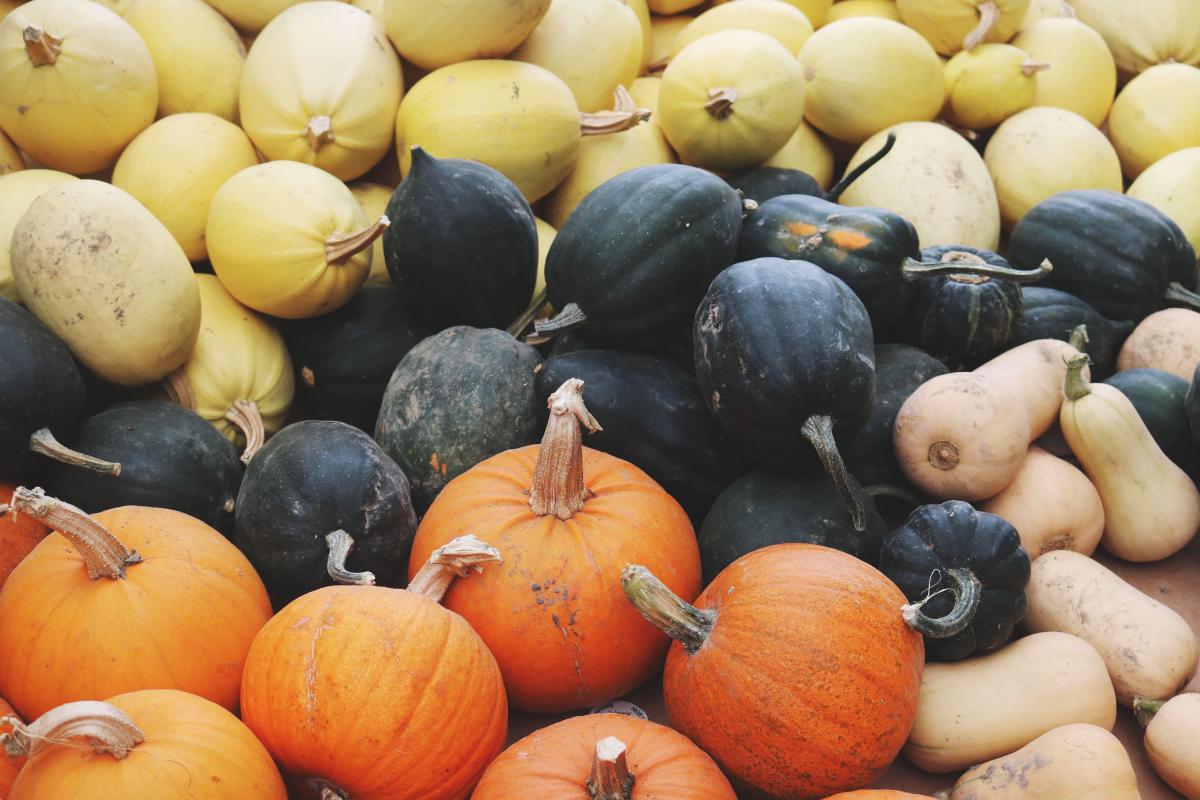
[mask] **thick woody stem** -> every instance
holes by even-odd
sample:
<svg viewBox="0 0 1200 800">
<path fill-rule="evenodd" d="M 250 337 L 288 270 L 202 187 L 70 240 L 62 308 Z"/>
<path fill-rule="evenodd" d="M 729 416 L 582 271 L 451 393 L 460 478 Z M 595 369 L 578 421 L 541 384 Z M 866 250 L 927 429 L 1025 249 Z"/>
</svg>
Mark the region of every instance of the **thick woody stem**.
<svg viewBox="0 0 1200 800">
<path fill-rule="evenodd" d="M 1166 701 L 1147 698 L 1136 694 L 1133 699 L 1132 706 L 1136 719 L 1143 728 L 1147 727 L 1155 715 L 1162 707 Z"/>
<path fill-rule="evenodd" d="M 554 334 L 563 332 L 587 323 L 587 315 L 577 303 L 568 302 L 555 317 L 545 320 L 536 320 L 534 324 L 535 330 L 539 335 Z"/>
<path fill-rule="evenodd" d="M 626 565 L 621 574 L 622 588 L 628 599 L 645 619 L 682 645 L 689 654 L 695 654 L 708 638 L 715 623 L 716 612 L 700 609 L 682 600 L 646 568 L 639 565 Z"/>
<path fill-rule="evenodd" d="M 128 548 L 99 522 L 74 506 L 46 495 L 41 488 L 28 489 L 24 487 L 17 487 L 9 504 L 14 512 L 24 512 L 41 520 L 45 525 L 62 534 L 82 556 L 89 578 L 94 580 L 103 577 L 114 579 L 124 578 L 127 567 L 142 561 L 142 556 L 135 551 Z"/>
<path fill-rule="evenodd" d="M 161 383 L 162 387 L 172 402 L 190 410 L 196 410 L 197 406 L 195 396 L 184 368 L 180 368 L 163 379 Z"/>
<path fill-rule="evenodd" d="M 635 778 L 628 768 L 626 753 L 626 745 L 615 737 L 609 736 L 596 743 L 591 773 L 587 783 L 587 789 L 590 800 L 631 800 Z"/>
<path fill-rule="evenodd" d="M 719 120 L 730 116 L 734 110 L 734 104 L 739 95 L 735 88 L 716 88 L 709 90 L 704 108 L 710 115 Z"/>
<path fill-rule="evenodd" d="M 413 578 L 407 590 L 419 594 L 440 603 L 455 577 L 467 577 L 473 572 L 482 573 L 484 563 L 504 563 L 499 551 L 472 535 L 464 535 L 433 551 L 427 561 Z"/>
<path fill-rule="evenodd" d="M 1000 18 L 1000 9 L 994 0 L 988 0 L 978 6 L 980 20 L 977 26 L 964 38 L 963 45 L 964 50 L 970 50 L 982 42 Z"/>
<path fill-rule="evenodd" d="M 589 493 L 584 483 L 581 426 L 594 433 L 602 430 L 583 402 L 583 380 L 572 378 L 566 381 L 548 398 L 549 418 L 540 447 L 530 491 L 530 506 L 538 517 L 552 515 L 564 520 L 570 518 L 583 508 Z"/>
<path fill-rule="evenodd" d="M 246 465 L 261 448 L 265 441 L 265 427 L 256 403 L 252 401 L 236 400 L 226 412 L 224 418 L 239 428 L 245 436 L 246 445 L 240 459 Z"/>
<path fill-rule="evenodd" d="M 325 115 L 317 115 L 310 118 L 302 134 L 311 149 L 314 153 L 318 152 L 326 145 L 332 143 L 335 139 L 332 128 L 332 122 L 330 117 Z"/>
<path fill-rule="evenodd" d="M 0 717 L 0 723 L 11 725 L 13 732 L 0 734 L 0 744 L 9 758 L 30 757 L 55 744 L 62 744 L 66 740 L 84 738 L 96 754 L 108 754 L 117 760 L 124 759 L 132 749 L 144 741 L 145 735 L 126 714 L 110 704 L 96 701 L 78 701 L 64 704 L 48 711 L 36 720 L 26 724 L 14 716 Z"/>
<path fill-rule="evenodd" d="M 549 302 L 547 289 L 543 288 L 520 315 L 505 330 L 514 337 L 519 337 L 541 312 Z"/>
<path fill-rule="evenodd" d="M 905 281 L 912 282 L 928 277 L 940 275 L 968 275 L 1004 279 L 1019 283 L 1031 283 L 1042 279 L 1053 271 L 1053 266 L 1047 258 L 1038 267 L 1028 270 L 1022 270 L 989 264 L 975 254 L 957 251 L 953 251 L 944 254 L 938 262 L 922 262 L 907 257 L 901 266 L 901 276 Z"/>
<path fill-rule="evenodd" d="M 47 427 L 34 432 L 30 438 L 29 450 L 65 464 L 116 477 L 121 474 L 121 464 L 102 460 L 73 450 L 60 443 Z"/>
<path fill-rule="evenodd" d="M 1063 391 L 1067 400 L 1075 401 L 1091 393 L 1090 385 L 1082 373 L 1083 368 L 1088 364 L 1089 358 L 1085 353 L 1068 359 Z"/>
<path fill-rule="evenodd" d="M 29 25 L 24 28 L 22 34 L 27 54 L 35 67 L 54 65 L 61 51 L 62 39 L 48 33 L 40 27 L 35 25 Z"/>
<path fill-rule="evenodd" d="M 334 233 L 326 241 L 326 253 L 327 263 L 334 264 L 342 261 L 370 247 L 374 242 L 390 226 L 390 221 L 386 215 L 381 215 L 377 221 L 363 230 L 350 234 Z"/>
<path fill-rule="evenodd" d="M 354 544 L 353 538 L 345 531 L 340 529 L 330 533 L 325 537 L 328 548 L 327 569 L 328 574 L 332 580 L 339 584 L 352 585 L 374 585 L 376 581 L 374 574 L 370 571 L 356 572 L 346 569 L 345 562 Z"/>
<path fill-rule="evenodd" d="M 589 113 L 580 113 L 581 134 L 585 136 L 617 133 L 628 130 L 648 120 L 651 115 L 650 109 L 636 109 L 632 98 L 622 85 L 614 93 L 614 109 Z"/>
</svg>

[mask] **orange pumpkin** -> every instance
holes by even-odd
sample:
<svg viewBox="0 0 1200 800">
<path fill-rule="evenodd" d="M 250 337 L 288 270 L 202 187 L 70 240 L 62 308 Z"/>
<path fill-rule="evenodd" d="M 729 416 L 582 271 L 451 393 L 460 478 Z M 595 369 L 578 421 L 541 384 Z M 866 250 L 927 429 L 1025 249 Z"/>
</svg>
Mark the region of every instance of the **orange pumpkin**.
<svg viewBox="0 0 1200 800">
<path fill-rule="evenodd" d="M 936 800 L 928 795 L 920 795 L 894 790 L 887 790 L 867 789 L 837 794 L 829 797 L 824 800 Z"/>
<path fill-rule="evenodd" d="M 265 748 L 233 713 L 207 700 L 178 690 L 156 689 L 117 695 L 106 702 L 79 701 L 58 706 L 27 725 L 18 725 L 3 744 L 10 754 L 29 756 L 6 799 L 11 800 L 117 800 L 121 798 L 153 798 L 157 800 L 223 800 L 227 798 L 253 798 L 257 800 L 287 800 L 283 780 Z"/>
<path fill-rule="evenodd" d="M 236 712 L 243 663 L 253 638 L 272 613 L 266 590 L 248 560 L 221 534 L 195 518 L 173 510 L 134 506 L 121 507 L 89 516 L 73 506 L 45 496 L 40 490 L 17 489 L 11 502 L 13 509 L 41 520 L 55 530 L 41 541 L 11 574 L 0 595 L 0 692 L 26 719 L 33 719 L 63 703 L 145 689 L 178 689 L 197 694 Z"/>
<path fill-rule="evenodd" d="M 9 797 L 9 793 L 19 771 L 26 759 L 22 756 L 14 758 L 5 756 L 0 747 L 0 800 Z M 6 736 L 12 732 L 14 722 L 4 721 L 11 718 L 15 719 L 15 711 L 7 702 L 0 698 L 0 742 L 4 741 Z"/>
<path fill-rule="evenodd" d="M 506 566 L 451 588 L 444 605 L 467 619 L 491 649 L 502 669 L 510 703 L 520 710 L 549 713 L 585 708 L 613 699 L 641 684 L 659 670 L 669 641 L 625 603 L 619 580 L 620 569 L 631 560 L 649 565 L 676 594 L 691 600 L 700 590 L 700 560 L 695 536 L 685 511 L 655 482 L 633 464 L 581 445 L 581 426 L 600 430 L 581 400 L 583 382 L 572 378 L 549 397 L 550 417 L 541 445 L 508 450 L 485 460 L 447 484 L 427 512 L 416 533 L 410 565 L 420 565 L 436 547 L 467 531 L 505 553 Z"/>
<path fill-rule="evenodd" d="M 638 718 L 619 714 L 605 713 L 572 717 L 536 731 L 512 745 L 488 767 L 471 800 L 559 800 L 587 795 L 593 799 L 648 800 L 685 797 L 689 800 L 737 800 L 731 786 L 712 759 L 681 734 L 669 728 Z"/>
<path fill-rule="evenodd" d="M 664 673 L 664 695 L 670 722 L 716 760 L 741 794 L 774 798 L 818 797 L 868 784 L 884 772 L 900 751 L 914 723 L 924 661 L 923 639 L 902 621 L 903 593 L 878 570 L 843 552 L 817 545 L 788 543 L 749 552 L 722 571 L 691 606 L 675 596 L 642 565 L 626 566 L 621 577 L 633 606 L 673 638 Z"/>
<path fill-rule="evenodd" d="M 248 655 L 242 689 L 242 717 L 279 763 L 300 796 L 357 800 L 455 800 L 466 798 L 489 762 L 503 749 L 507 733 L 507 705 L 501 674 L 492 655 L 464 619 L 437 604 L 456 574 L 465 575 L 500 557 L 495 550 L 467 535 L 436 551 L 406 590 L 364 585 L 328 586 L 303 595 L 284 607 L 259 633 Z M 371 582 L 370 573 L 348 573 L 331 562 L 334 580 L 363 584 Z M 339 557 L 344 549 L 330 547 Z"/>
<path fill-rule="evenodd" d="M 49 533 L 49 529 L 35 517 L 11 513 L 4 501 L 11 496 L 17 487 L 13 484 L 5 481 L 0 481 L 0 588 L 2 588 L 9 575 L 27 554 Z"/>
</svg>

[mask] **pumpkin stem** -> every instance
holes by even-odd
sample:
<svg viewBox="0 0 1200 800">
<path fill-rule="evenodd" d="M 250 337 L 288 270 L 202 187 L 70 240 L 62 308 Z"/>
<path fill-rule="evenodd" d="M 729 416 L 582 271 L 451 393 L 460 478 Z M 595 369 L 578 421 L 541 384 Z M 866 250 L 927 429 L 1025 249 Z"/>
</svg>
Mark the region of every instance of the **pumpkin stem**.
<svg viewBox="0 0 1200 800">
<path fill-rule="evenodd" d="M 31 451 L 65 464 L 116 477 L 121 474 L 121 464 L 103 460 L 80 453 L 67 447 L 59 442 L 48 428 L 43 428 L 36 431 L 31 435 L 29 446 Z"/>
<path fill-rule="evenodd" d="M 521 314 L 517 319 L 506 328 L 506 332 L 515 338 L 519 337 L 533 321 L 546 305 L 548 301 L 548 290 L 543 288 Z"/>
<path fill-rule="evenodd" d="M 912 282 L 928 277 L 942 275 L 973 275 L 999 278 L 1023 284 L 1038 281 L 1051 273 L 1054 267 L 1047 258 L 1036 269 L 1022 270 L 989 264 L 974 254 L 958 251 L 953 251 L 944 254 L 938 262 L 923 262 L 907 257 L 900 267 L 901 276 L 905 281 Z"/>
<path fill-rule="evenodd" d="M 645 619 L 682 645 L 689 654 L 695 654 L 708 639 L 716 620 L 716 612 L 695 607 L 677 596 L 645 567 L 638 565 L 626 565 L 621 574 L 621 583 L 626 596 L 635 608 Z"/>
<path fill-rule="evenodd" d="M 801 425 L 801 432 L 813 447 L 850 513 L 855 532 L 863 532 L 866 528 L 866 511 L 861 491 L 852 480 L 838 451 L 833 432 L 833 421 L 829 415 L 812 415 Z"/>
<path fill-rule="evenodd" d="M 145 735 L 126 714 L 108 703 L 96 701 L 77 701 L 63 704 L 46 712 L 33 722 L 26 724 L 13 715 L 0 718 L 0 723 L 11 725 L 11 733 L 0 733 L 0 744 L 9 758 L 32 757 L 53 744 L 66 744 L 69 739 L 85 738 L 94 753 L 111 755 L 118 760 L 124 759 L 132 749 L 144 741 Z"/>
<path fill-rule="evenodd" d="M 650 119 L 651 113 L 649 109 L 637 109 L 633 100 L 624 86 L 619 85 L 614 92 L 614 109 L 580 114 L 581 132 L 583 136 L 617 133 L 631 129 Z"/>
<path fill-rule="evenodd" d="M 99 522 L 78 508 L 55 498 L 46 496 L 42 488 L 29 489 L 18 486 L 10 502 L 13 512 L 25 512 L 43 521 L 45 525 L 62 534 L 82 556 L 90 579 L 105 577 L 112 579 L 124 578 L 126 567 L 141 562 L 143 557 L 135 551 L 128 548 Z"/>
<path fill-rule="evenodd" d="M 577 303 L 568 302 L 555 317 L 547 320 L 537 320 L 534 324 L 535 330 L 539 335 L 559 333 L 583 325 L 588 321 L 586 315 Z"/>
<path fill-rule="evenodd" d="M 596 742 L 590 777 L 587 782 L 587 789 L 590 800 L 631 800 L 635 778 L 628 768 L 626 753 L 626 745 L 615 737 L 610 736 Z"/>
<path fill-rule="evenodd" d="M 309 788 L 318 795 L 319 800 L 350 800 L 350 796 L 347 792 L 331 782 L 322 778 L 311 778 L 306 781 Z"/>
<path fill-rule="evenodd" d="M 884 143 L 878 151 L 853 170 L 847 173 L 843 177 L 824 197 L 827 201 L 836 203 L 844 191 L 860 177 L 889 153 L 896 141 L 896 136 L 894 132 L 889 132 Z"/>
<path fill-rule="evenodd" d="M 994 0 L 988 0 L 977 7 L 980 15 L 980 20 L 976 27 L 963 39 L 963 50 L 971 50 L 984 40 L 1000 17 L 1000 9 Z"/>
<path fill-rule="evenodd" d="M 734 104 L 739 96 L 738 91 L 733 88 L 715 88 L 709 90 L 707 94 L 708 99 L 704 107 L 709 114 L 716 119 L 721 120 L 726 118 L 734 112 Z"/>
<path fill-rule="evenodd" d="M 1090 342 L 1086 324 L 1080 324 L 1073 329 L 1068 340 L 1069 344 L 1080 353 L 1084 352 L 1086 345 Z"/>
<path fill-rule="evenodd" d="M 1067 369 L 1063 389 L 1066 400 L 1075 401 L 1091 393 L 1090 386 L 1082 374 L 1082 368 L 1088 364 L 1089 359 L 1086 354 L 1070 357 L 1066 362 Z"/>
<path fill-rule="evenodd" d="M 447 544 L 433 551 L 427 561 L 409 583 L 408 590 L 440 603 L 455 577 L 468 577 L 472 572 L 483 573 L 483 564 L 491 562 L 504 563 L 499 551 L 471 534 L 453 539 Z"/>
<path fill-rule="evenodd" d="M 1171 282 L 1168 287 L 1164 295 L 1164 299 L 1180 303 L 1194 309 L 1200 309 L 1200 295 L 1189 290 L 1181 284 L 1177 282 Z"/>
<path fill-rule="evenodd" d="M 381 215 L 373 224 L 364 229 L 352 234 L 333 233 L 326 241 L 326 255 L 328 264 L 338 263 L 370 247 L 374 242 L 390 226 L 390 221 L 386 215 Z"/>
<path fill-rule="evenodd" d="M 929 618 L 921 609 L 936 593 L 930 594 L 919 602 L 901 606 L 902 616 L 908 626 L 930 638 L 947 638 L 962 632 L 973 620 L 981 599 L 981 583 L 971 570 L 963 568 L 952 568 L 945 571 L 945 577 L 950 585 L 947 589 L 955 595 L 955 603 L 950 612 L 941 618 Z"/>
<path fill-rule="evenodd" d="M 584 381 L 571 377 L 548 397 L 549 418 L 540 446 L 530 493 L 530 506 L 538 517 L 553 515 L 565 521 L 582 509 L 590 491 L 585 487 L 582 462 L 582 426 L 592 433 L 602 431 L 601 427 L 587 409 L 582 396 Z"/>
<path fill-rule="evenodd" d="M 324 115 L 317 115 L 311 117 L 302 133 L 304 138 L 313 152 L 317 153 L 326 145 L 336 140 L 333 133 L 331 117 Z"/>
<path fill-rule="evenodd" d="M 1021 71 L 1027 76 L 1031 76 L 1038 72 L 1044 71 L 1050 69 L 1052 65 L 1047 62 L 1042 62 L 1029 60 L 1022 63 L 1020 66 Z"/>
<path fill-rule="evenodd" d="M 335 583 L 349 585 L 374 585 L 376 581 L 374 573 L 368 571 L 358 572 L 351 571 L 346 568 L 345 562 L 354 544 L 352 537 L 344 530 L 339 529 L 330 533 L 325 537 L 328 548 L 327 572 L 329 576 Z"/>
<path fill-rule="evenodd" d="M 261 448 L 265 441 L 265 426 L 255 401 L 235 400 L 223 417 L 239 428 L 245 437 L 246 441 L 246 446 L 240 458 L 243 464 L 247 464 Z"/>
<path fill-rule="evenodd" d="M 172 402 L 187 409 L 195 411 L 197 407 L 195 396 L 185 370 L 182 366 L 161 381 L 162 388 Z"/>
<path fill-rule="evenodd" d="M 62 39 L 49 34 L 39 26 L 30 24 L 25 27 L 22 34 L 27 54 L 35 67 L 55 64 L 57 58 L 61 52 Z"/>
<path fill-rule="evenodd" d="M 1143 728 L 1147 726 L 1166 701 L 1158 700 L 1153 700 L 1136 694 L 1133 699 L 1132 706 L 1136 719 Z"/>
</svg>

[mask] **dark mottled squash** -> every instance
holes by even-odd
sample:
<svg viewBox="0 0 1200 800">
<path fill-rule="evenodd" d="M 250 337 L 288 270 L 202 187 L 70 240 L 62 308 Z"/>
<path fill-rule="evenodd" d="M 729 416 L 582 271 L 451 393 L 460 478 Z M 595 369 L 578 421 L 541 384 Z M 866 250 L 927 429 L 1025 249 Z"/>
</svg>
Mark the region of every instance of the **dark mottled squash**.
<svg viewBox="0 0 1200 800">
<path fill-rule="evenodd" d="M 452 325 L 507 327 L 527 307 L 537 276 L 538 253 L 536 228 L 531 208 L 513 182 L 492 167 L 473 161 L 458 159 L 437 159 L 415 145 L 412 150 L 412 167 L 389 201 L 385 212 L 391 224 L 382 237 L 386 267 L 403 301 L 427 324 L 436 330 Z"/>
<path fill-rule="evenodd" d="M 1172 373 L 1152 368 L 1137 368 L 1117 372 L 1102 382 L 1115 387 L 1130 400 L 1142 421 L 1164 454 L 1186 472 L 1193 473 L 1200 464 L 1200 448 L 1192 439 L 1186 400 L 1191 386 L 1188 381 Z"/>
<path fill-rule="evenodd" d="M 751 467 L 748 458 L 730 439 L 706 407 L 694 376 L 665 360 L 651 355 L 604 350 L 584 350 L 548 358 L 537 378 L 537 396 L 542 403 L 569 378 L 580 378 L 584 383 L 588 409 L 602 423 L 603 429 L 588 436 L 587 446 L 631 462 L 657 481 L 687 512 L 697 527 L 720 492 Z"/>
<path fill-rule="evenodd" d="M 385 392 L 375 432 L 380 445 L 399 464 L 412 483 L 414 503 L 423 512 L 444 485 L 479 462 L 502 451 L 538 442 L 547 414 L 544 400 L 536 395 L 536 374 L 543 362 L 538 351 L 501 330 L 457 326 L 428 337 L 409 352 L 396 367 Z"/>
<path fill-rule="evenodd" d="M 329 548 L 327 536 L 338 529 L 347 532 L 354 542 L 344 567 L 353 572 L 370 571 L 380 586 L 403 586 L 406 560 L 417 525 L 411 501 L 409 481 L 402 470 L 366 433 L 342 422 L 308 420 L 289 425 L 272 437 L 249 463 L 237 500 L 235 541 L 258 570 L 277 608 L 302 594 L 334 583 L 328 572 Z"/>
<path fill-rule="evenodd" d="M 1087 334 L 1086 351 L 1091 359 L 1092 377 L 1101 378 L 1111 373 L 1115 357 L 1121 343 L 1134 327 L 1130 320 L 1114 321 L 1107 319 L 1086 302 L 1071 294 L 1053 288 L 1026 286 L 1022 288 L 1023 302 L 1023 314 L 1009 340 L 1010 347 L 1039 339 L 1049 338 L 1068 341 L 1077 326 L 1085 325 Z"/>
<path fill-rule="evenodd" d="M 404 355 L 430 333 L 403 304 L 395 289 L 385 286 L 363 287 L 344 307 L 328 315 L 295 322 L 288 326 L 285 335 L 296 372 L 297 393 L 306 412 L 314 418 L 342 421 L 370 433 L 374 431 L 384 392 L 391 375 Z"/>
<path fill-rule="evenodd" d="M 670 331 L 655 339 L 644 343 L 631 343 L 622 348 L 619 352 L 643 353 L 663 359 L 682 369 L 694 377 L 694 345 L 690 320 L 687 325 L 677 330 Z M 551 357 L 584 350 L 606 349 L 604 346 L 592 340 L 585 327 L 567 330 L 554 336 L 546 349 L 547 356 Z"/>
<path fill-rule="evenodd" d="M 889 134 L 880 150 L 842 178 L 828 193 L 824 192 L 814 178 L 801 170 L 762 165 L 727 178 L 727 182 L 741 193 L 744 198 L 760 204 L 775 197 L 791 194 L 813 196 L 836 202 L 841 195 L 855 180 L 886 155 L 893 148 L 896 138 L 894 134 Z"/>
</svg>

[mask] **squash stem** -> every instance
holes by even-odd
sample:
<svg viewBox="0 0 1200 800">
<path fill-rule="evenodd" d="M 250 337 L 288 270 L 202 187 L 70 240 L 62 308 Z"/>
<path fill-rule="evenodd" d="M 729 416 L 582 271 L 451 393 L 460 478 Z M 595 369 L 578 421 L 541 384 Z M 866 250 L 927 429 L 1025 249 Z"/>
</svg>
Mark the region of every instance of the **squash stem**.
<svg viewBox="0 0 1200 800">
<path fill-rule="evenodd" d="M 1153 700 L 1136 694 L 1133 699 L 1132 708 L 1136 718 L 1140 725 L 1144 728 L 1148 726 L 1150 722 L 1166 701 L 1158 700 Z"/>
<path fill-rule="evenodd" d="M 429 558 L 409 583 L 408 590 L 440 603 L 455 577 L 467 577 L 473 572 L 482 573 L 484 563 L 504 563 L 499 551 L 472 535 L 466 535 L 454 539 L 432 552 Z"/>
<path fill-rule="evenodd" d="M 26 51 L 35 68 L 48 65 L 54 65 L 61 51 L 62 39 L 58 37 L 53 36 L 37 25 L 27 25 L 23 30 L 22 35 Z"/>
<path fill-rule="evenodd" d="M 552 515 L 564 520 L 569 519 L 583 508 L 589 493 L 584 481 L 582 461 L 582 427 L 593 433 L 603 429 L 587 409 L 582 396 L 584 382 L 572 377 L 566 381 L 548 398 L 549 418 L 540 446 L 530 493 L 530 507 L 538 517 Z"/>
<path fill-rule="evenodd" d="M 893 147 L 896 141 L 896 136 L 894 132 L 889 132 L 884 143 L 878 151 L 853 170 L 845 174 L 841 180 L 824 196 L 827 201 L 836 203 L 844 191 L 868 170 L 886 156 Z"/>
<path fill-rule="evenodd" d="M 548 302 L 548 290 L 543 288 L 521 314 L 517 319 L 506 328 L 506 332 L 515 338 L 519 337 L 541 312 Z"/>
<path fill-rule="evenodd" d="M 1078 324 L 1072 331 L 1069 337 L 1068 342 L 1072 347 L 1081 353 L 1085 351 L 1086 345 L 1090 342 L 1086 324 Z"/>
<path fill-rule="evenodd" d="M 358 572 L 351 571 L 346 568 L 345 562 L 354 544 L 353 538 L 344 530 L 339 529 L 330 533 L 325 537 L 328 548 L 327 569 L 328 576 L 336 583 L 347 585 L 374 585 L 376 581 L 374 573 L 368 571 Z"/>
<path fill-rule="evenodd" d="M 189 410 L 196 410 L 197 406 L 194 393 L 184 366 L 169 375 L 161 381 L 161 386 L 171 401 Z"/>
<path fill-rule="evenodd" d="M 304 385 L 309 388 L 314 388 L 316 385 L 316 379 L 315 374 L 311 368 L 307 366 L 303 366 L 300 371 L 301 380 Z"/>
<path fill-rule="evenodd" d="M 733 88 L 715 88 L 709 90 L 707 94 L 708 99 L 704 107 L 709 114 L 716 119 L 721 120 L 730 116 L 734 111 L 734 105 L 738 98 L 738 91 Z"/>
<path fill-rule="evenodd" d="M 1043 62 L 1028 60 L 1019 65 L 1021 70 L 1026 76 L 1031 76 L 1037 73 L 1051 69 L 1052 65 L 1047 62 Z"/>
<path fill-rule="evenodd" d="M 246 446 L 240 458 L 243 464 L 248 464 L 253 457 L 261 448 L 265 442 L 265 428 L 263 420 L 255 402 L 244 400 L 235 400 L 225 414 L 224 418 L 232 423 L 240 429 L 246 440 Z"/>
<path fill-rule="evenodd" d="M 311 778 L 306 781 L 308 786 L 317 796 L 320 800 L 351 800 L 349 794 L 335 784 L 323 778 Z"/>
<path fill-rule="evenodd" d="M 540 335 L 559 333 L 585 324 L 588 320 L 586 315 L 577 303 L 571 302 L 566 304 L 556 316 L 548 320 L 537 320 L 534 324 L 536 332 Z"/>
<path fill-rule="evenodd" d="M 1087 365 L 1089 360 L 1085 353 L 1068 359 L 1066 363 L 1067 367 L 1063 391 L 1067 401 L 1075 401 L 1091 393 L 1090 385 L 1082 374 L 1083 367 Z"/>
<path fill-rule="evenodd" d="M 68 465 L 116 477 L 121 475 L 121 465 L 115 462 L 111 462 L 80 453 L 67 447 L 59 442 L 48 428 L 43 428 L 36 431 L 31 435 L 29 447 L 31 451 Z"/>
<path fill-rule="evenodd" d="M 1054 268 L 1049 260 L 1044 260 L 1036 269 L 1022 270 L 989 264 L 975 257 L 951 261 L 923 262 L 907 257 L 900 267 L 901 277 L 906 281 L 912 282 L 928 277 L 942 275 L 975 275 L 1004 279 L 1019 283 L 1029 283 L 1037 281 L 1050 274 Z"/>
<path fill-rule="evenodd" d="M 963 39 L 963 50 L 971 50 L 985 39 L 1000 17 L 1000 9 L 994 0 L 988 0 L 978 6 L 980 20 L 976 27 Z"/>
<path fill-rule="evenodd" d="M 695 607 L 677 596 L 645 567 L 638 565 L 627 565 L 621 572 L 621 583 L 626 596 L 636 609 L 645 619 L 668 635 L 672 639 L 679 642 L 689 654 L 695 654 L 707 640 L 715 624 L 716 612 Z"/>
<path fill-rule="evenodd" d="M 28 489 L 24 487 L 17 487 L 9 504 L 14 512 L 24 512 L 41 520 L 44 524 L 63 535 L 81 555 L 90 579 L 94 580 L 99 578 L 120 579 L 125 577 L 126 568 L 143 560 L 140 554 L 128 548 L 99 522 L 78 508 L 55 498 L 47 496 L 41 488 Z"/>
<path fill-rule="evenodd" d="M 31 757 L 51 746 L 71 744 L 70 739 L 83 739 L 94 753 L 111 755 L 114 759 L 122 760 L 137 746 L 144 742 L 145 735 L 125 713 L 109 703 L 87 700 L 66 703 L 46 712 L 33 722 L 26 724 L 13 715 L 0 718 L 0 724 L 11 725 L 11 732 L 0 734 L 0 743 L 9 758 Z"/>
<path fill-rule="evenodd" d="M 1170 282 L 1164 295 L 1165 300 L 1176 302 L 1194 309 L 1200 309 L 1200 295 L 1188 289 L 1178 282 Z"/>
<path fill-rule="evenodd" d="M 615 737 L 610 736 L 596 742 L 590 777 L 587 782 L 587 789 L 590 800 L 631 800 L 635 779 L 628 767 L 626 752 L 626 745 Z"/>
<path fill-rule="evenodd" d="M 317 115 L 310 118 L 302 134 L 313 153 L 317 153 L 326 145 L 336 140 L 333 133 L 331 117 L 324 115 Z"/>
<path fill-rule="evenodd" d="M 932 594 L 919 602 L 902 606 L 901 610 L 903 619 L 910 627 L 928 637 L 937 639 L 951 637 L 963 631 L 973 620 L 981 599 L 981 583 L 971 570 L 963 568 L 952 568 L 945 571 L 945 578 L 950 585 L 949 589 L 955 596 L 955 603 L 950 612 L 941 618 L 929 618 L 921 609 L 933 596 Z"/>
<path fill-rule="evenodd" d="M 580 114 L 580 128 L 582 136 L 605 135 L 629 130 L 650 119 L 652 112 L 648 109 L 641 108 L 628 111 L 619 111 L 609 110 Z"/>
<path fill-rule="evenodd" d="M 862 533 L 866 528 L 866 517 L 865 506 L 861 491 L 852 480 L 839 453 L 834 436 L 832 418 L 827 415 L 812 415 L 801 425 L 801 432 L 813 447 L 850 513 L 855 531 Z"/>
<path fill-rule="evenodd" d="M 326 256 L 328 264 L 335 264 L 349 258 L 371 246 L 374 242 L 390 226 L 390 221 L 386 215 L 381 215 L 373 224 L 364 229 L 352 234 L 344 234 L 336 232 L 326 240 Z"/>
</svg>

